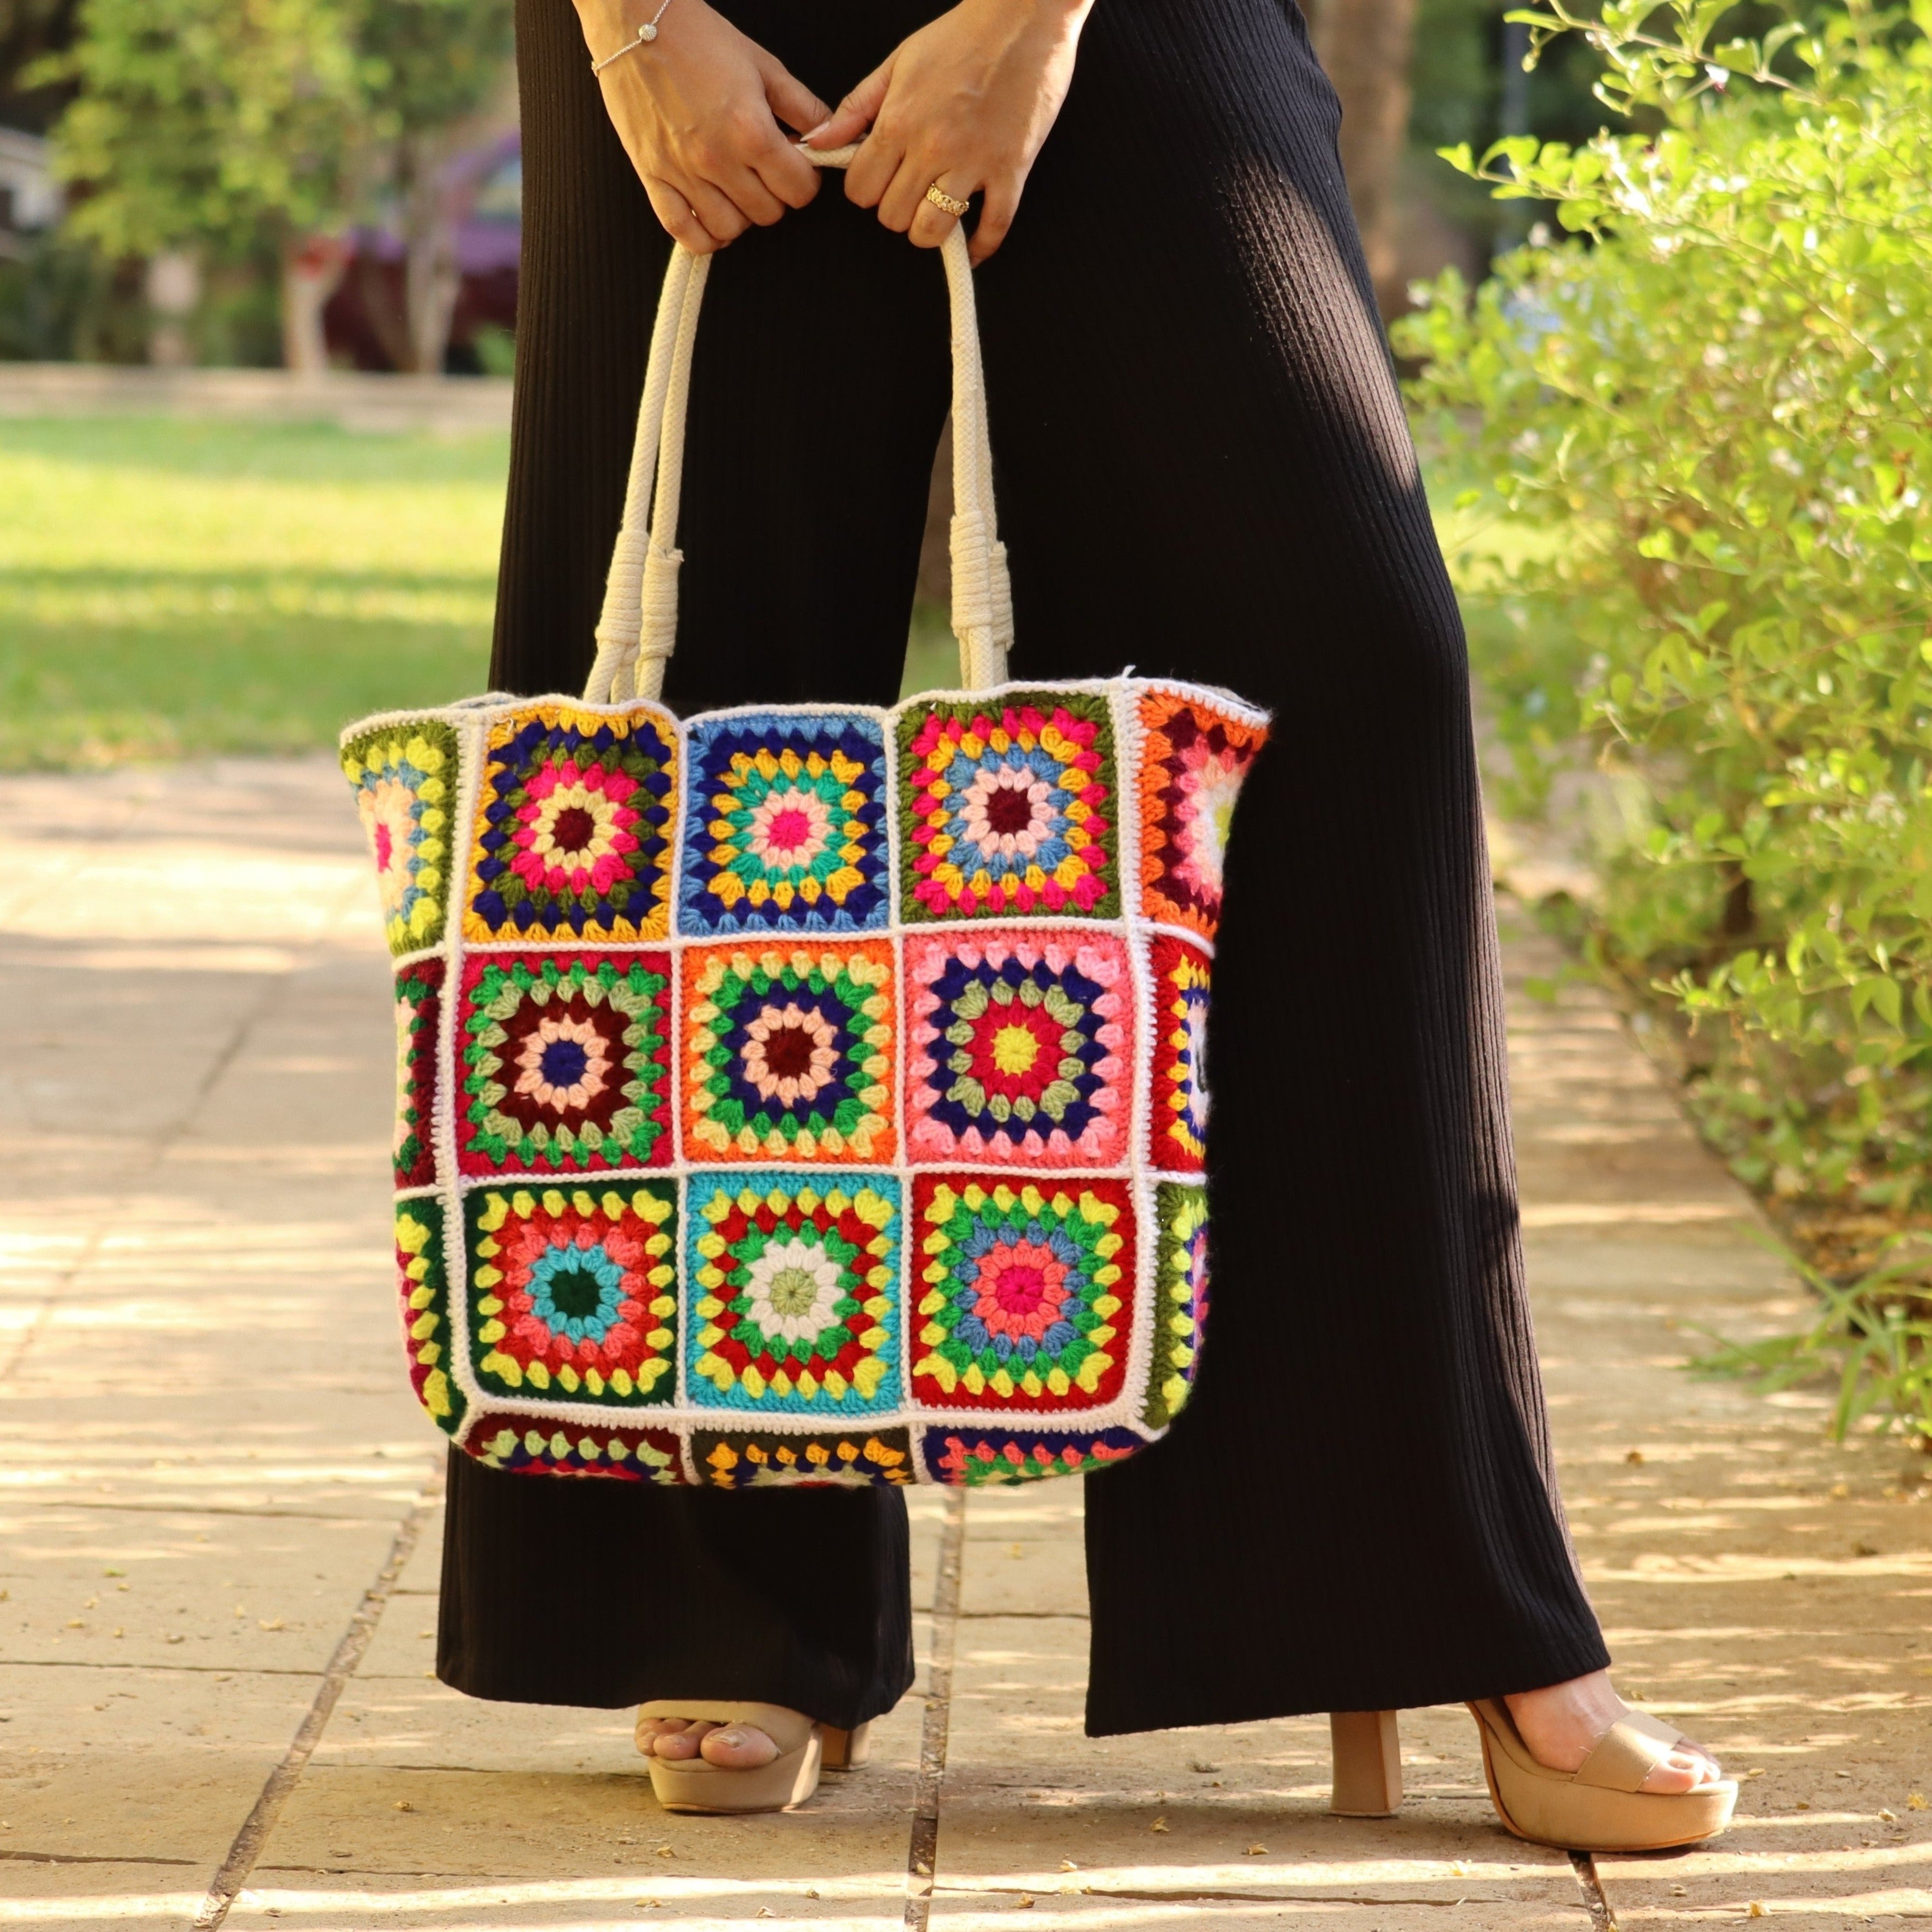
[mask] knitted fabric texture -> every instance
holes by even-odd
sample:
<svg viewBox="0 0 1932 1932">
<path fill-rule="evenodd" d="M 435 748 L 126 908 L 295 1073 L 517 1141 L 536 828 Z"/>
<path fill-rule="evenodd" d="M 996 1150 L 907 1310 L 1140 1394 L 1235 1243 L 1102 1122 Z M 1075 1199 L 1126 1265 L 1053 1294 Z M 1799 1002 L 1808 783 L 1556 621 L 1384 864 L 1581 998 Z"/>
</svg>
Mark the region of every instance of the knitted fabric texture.
<svg viewBox="0 0 1932 1932">
<path fill-rule="evenodd" d="M 1205 1047 L 1223 854 L 1236 799 L 1268 721 L 1226 692 L 1124 679 L 917 698 L 889 711 L 804 705 L 676 718 L 658 704 L 489 700 L 352 727 L 342 755 L 372 851 L 397 979 L 397 1264 L 412 1384 L 427 1412 L 470 1454 L 498 1469 L 729 1488 L 790 1484 L 1013 1484 L 1103 1466 L 1157 1438 L 1188 1399 L 1208 1309 Z"/>
</svg>

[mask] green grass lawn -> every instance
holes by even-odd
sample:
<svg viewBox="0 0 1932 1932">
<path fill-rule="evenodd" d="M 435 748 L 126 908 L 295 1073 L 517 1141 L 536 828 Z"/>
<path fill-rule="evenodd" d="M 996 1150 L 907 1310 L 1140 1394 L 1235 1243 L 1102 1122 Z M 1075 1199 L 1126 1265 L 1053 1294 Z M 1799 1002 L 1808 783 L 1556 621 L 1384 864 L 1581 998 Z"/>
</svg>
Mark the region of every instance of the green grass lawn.
<svg viewBox="0 0 1932 1932">
<path fill-rule="evenodd" d="M 283 752 L 330 746 L 343 724 L 375 709 L 446 702 L 484 686 L 507 455 L 505 436 L 353 433 L 327 426 L 117 418 L 0 422 L 0 769 L 71 768 L 215 752 Z M 1475 588 L 1523 536 L 1454 512 L 1442 520 L 1460 580 Z M 956 684 L 956 658 L 943 610 L 922 604 L 914 614 L 905 688 Z"/>
<path fill-rule="evenodd" d="M 0 768 L 67 768 L 212 751 L 286 752 L 329 745 L 344 723 L 376 707 L 446 701 L 484 686 L 507 452 L 506 437 L 349 433 L 323 424 L 266 425 L 167 419 L 0 421 Z"/>
<path fill-rule="evenodd" d="M 268 425 L 164 419 L 0 420 L 0 769 L 70 769 L 213 752 L 285 752 L 332 746 L 343 724 L 373 710 L 448 701 L 485 686 L 508 445 L 505 437 L 350 433 L 322 424 Z M 912 626 L 907 689 L 957 682 L 956 654 L 943 610 L 921 606 Z"/>
</svg>

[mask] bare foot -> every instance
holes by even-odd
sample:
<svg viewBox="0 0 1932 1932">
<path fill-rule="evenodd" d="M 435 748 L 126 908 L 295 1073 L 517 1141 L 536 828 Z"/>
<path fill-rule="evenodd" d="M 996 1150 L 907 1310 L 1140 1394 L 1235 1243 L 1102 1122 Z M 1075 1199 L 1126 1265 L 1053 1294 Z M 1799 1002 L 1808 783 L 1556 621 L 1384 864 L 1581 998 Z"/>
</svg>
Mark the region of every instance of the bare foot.
<svg viewBox="0 0 1932 1932">
<path fill-rule="evenodd" d="M 1526 1744 L 1538 1761 L 1551 1770 L 1573 1772 L 1580 1768 L 1600 1738 L 1630 1710 L 1613 1688 L 1607 1671 L 1600 1671 L 1558 1684 L 1508 1696 L 1504 1700 Z M 1648 1792 L 1669 1794 L 1684 1792 L 1723 1777 L 1718 1760 L 1701 1746 L 1686 1740 L 1652 1771 L 1640 1789 Z"/>
<path fill-rule="evenodd" d="M 771 1762 L 780 1754 L 778 1744 L 765 1731 L 739 1723 L 722 1726 L 710 1721 L 654 1718 L 639 1719 L 635 1733 L 640 1752 L 675 1762 L 698 1756 L 724 1770 L 755 1769 Z"/>
</svg>

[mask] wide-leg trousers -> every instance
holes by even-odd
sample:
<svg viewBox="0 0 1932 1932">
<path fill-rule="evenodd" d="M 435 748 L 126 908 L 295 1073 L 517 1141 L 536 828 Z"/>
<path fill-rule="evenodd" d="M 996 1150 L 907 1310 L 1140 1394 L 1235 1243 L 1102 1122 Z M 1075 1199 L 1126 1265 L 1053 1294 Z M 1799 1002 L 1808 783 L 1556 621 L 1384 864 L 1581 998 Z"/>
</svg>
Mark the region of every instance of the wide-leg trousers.
<svg viewBox="0 0 1932 1932">
<path fill-rule="evenodd" d="M 1008 243 L 976 278 L 1022 676 L 1168 673 L 1231 687 L 1277 716 L 1233 826 L 1210 1046 L 1213 1310 L 1195 1396 L 1166 1442 L 1086 1482 L 1093 1635 L 1088 1726 L 1095 1733 L 1438 1702 L 1558 1682 L 1606 1662 L 1556 1497 L 1520 1246 L 1496 947 L 1461 633 L 1364 271 L 1336 153 L 1336 105 L 1291 0 L 1097 0 L 1064 112 L 1040 157 Z M 932 458 L 948 404 L 945 307 L 940 265 L 846 202 L 834 177 L 808 208 L 739 239 L 716 260 L 696 352 L 682 518 L 682 615 L 666 695 L 682 710 L 758 700 L 891 701 L 897 694 Z M 767 1699 L 847 1726 L 888 1708 L 911 1682 L 905 1510 L 896 1491 L 702 1492 L 496 1473 L 453 1456 L 439 1670 L 478 1696 L 607 1706 L 676 1696 Z M 512 469 L 493 685 L 526 693 L 576 688 L 587 666 L 667 243 L 607 122 L 566 0 L 521 0 L 526 220 Z M 726 0 L 725 11 L 832 101 L 938 8 L 937 0 Z"/>
</svg>

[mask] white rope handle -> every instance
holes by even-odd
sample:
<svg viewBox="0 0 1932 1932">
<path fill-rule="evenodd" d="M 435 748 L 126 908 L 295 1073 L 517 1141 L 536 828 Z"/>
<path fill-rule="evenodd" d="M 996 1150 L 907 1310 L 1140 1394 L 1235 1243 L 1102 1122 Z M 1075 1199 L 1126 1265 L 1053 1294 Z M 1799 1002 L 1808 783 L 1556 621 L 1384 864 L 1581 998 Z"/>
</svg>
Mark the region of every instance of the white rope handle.
<svg viewBox="0 0 1932 1932">
<path fill-rule="evenodd" d="M 598 650 L 584 692 L 586 702 L 602 703 L 660 696 L 665 662 L 675 650 L 678 571 L 683 554 L 675 548 L 692 353 L 710 259 L 674 247 L 655 323 L 622 515 L 596 634 Z M 1004 548 L 998 539 L 987 409 L 970 258 L 964 232 L 956 223 L 941 245 L 951 308 L 954 513 L 951 524 L 952 626 L 959 644 L 962 686 L 976 690 L 1004 682 L 1013 632 L 1011 592 Z M 821 152 L 800 147 L 798 151 L 818 166 L 843 169 L 855 156 L 856 146 Z"/>
</svg>

